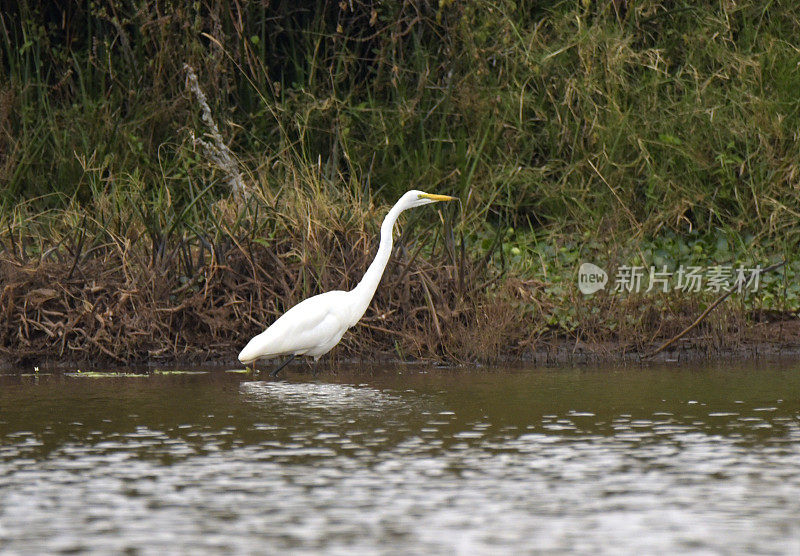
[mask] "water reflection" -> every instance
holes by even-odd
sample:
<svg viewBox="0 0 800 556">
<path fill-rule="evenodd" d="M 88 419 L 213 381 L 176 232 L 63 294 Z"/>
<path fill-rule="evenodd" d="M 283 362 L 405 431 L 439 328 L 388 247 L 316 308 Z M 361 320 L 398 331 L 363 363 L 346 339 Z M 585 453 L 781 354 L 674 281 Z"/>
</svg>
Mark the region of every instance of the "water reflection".
<svg viewBox="0 0 800 556">
<path fill-rule="evenodd" d="M 286 382 L 260 382 L 243 382 L 239 387 L 246 401 L 261 404 L 279 405 L 286 411 L 296 410 L 304 414 L 321 410 L 337 412 L 351 410 L 362 412 L 384 413 L 398 408 L 404 404 L 400 397 L 365 385 L 355 386 L 329 383 Z"/>
<path fill-rule="evenodd" d="M 664 369 L 473 371 L 416 371 L 400 368 L 366 374 L 339 372 L 314 382 L 299 374 L 279 383 L 226 373 L 94 379 L 65 376 L 0 378 L 0 552 L 94 551 L 241 552 L 277 551 L 471 553 L 562 551 L 644 553 L 683 551 L 785 553 L 800 552 L 800 374 L 792 366 L 771 366 L 686 370 Z"/>
</svg>

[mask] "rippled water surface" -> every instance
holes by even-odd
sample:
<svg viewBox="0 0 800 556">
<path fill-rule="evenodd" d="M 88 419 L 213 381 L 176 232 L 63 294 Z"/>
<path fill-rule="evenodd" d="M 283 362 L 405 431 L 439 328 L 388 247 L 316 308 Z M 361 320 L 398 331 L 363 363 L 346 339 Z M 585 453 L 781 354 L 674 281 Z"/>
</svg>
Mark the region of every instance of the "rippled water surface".
<svg viewBox="0 0 800 556">
<path fill-rule="evenodd" d="M 99 377 L 85 374 L 0 375 L 0 552 L 40 554 L 62 551 L 108 553 L 349 553 L 482 554 L 574 551 L 584 553 L 800 553 L 800 365 L 762 363 L 701 368 L 545 369 L 424 369 L 399 367 L 328 372 L 315 379 L 296 371 L 277 383 L 262 376 L 220 371 Z"/>
</svg>

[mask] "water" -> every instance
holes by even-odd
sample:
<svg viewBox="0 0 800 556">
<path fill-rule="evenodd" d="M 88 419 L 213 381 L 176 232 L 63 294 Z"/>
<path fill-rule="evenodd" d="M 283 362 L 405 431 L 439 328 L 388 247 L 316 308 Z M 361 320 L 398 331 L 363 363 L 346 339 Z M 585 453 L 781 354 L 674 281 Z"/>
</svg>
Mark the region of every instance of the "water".
<svg viewBox="0 0 800 556">
<path fill-rule="evenodd" d="M 800 554 L 800 365 L 765 364 L 694 369 L 663 368 L 491 370 L 391 369 L 326 373 L 315 380 L 296 371 L 280 383 L 227 372 L 94 378 L 90 375 L 0 376 L 0 552 L 30 554 L 73 552 L 158 554 L 167 553 L 292 553 L 479 554 L 565 552 L 624 554 L 659 553 L 709 553 Z"/>
</svg>

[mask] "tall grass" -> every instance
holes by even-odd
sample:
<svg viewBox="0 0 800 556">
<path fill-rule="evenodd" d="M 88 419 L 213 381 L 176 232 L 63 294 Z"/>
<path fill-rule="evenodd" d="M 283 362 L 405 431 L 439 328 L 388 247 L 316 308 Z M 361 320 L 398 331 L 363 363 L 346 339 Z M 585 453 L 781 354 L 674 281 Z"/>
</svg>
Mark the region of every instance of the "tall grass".
<svg viewBox="0 0 800 556">
<path fill-rule="evenodd" d="M 617 210 L 626 215 L 623 224 L 652 231 L 661 228 L 710 230 L 718 226 L 775 234 L 790 231 L 797 212 L 798 46 L 800 19 L 791 2 L 726 2 L 557 3 L 381 1 L 350 2 L 215 3 L 163 6 L 153 2 L 68 5 L 24 1 L 2 15 L 2 125 L 4 201 L 38 197 L 50 204 L 58 198 L 90 203 L 94 193 L 83 160 L 91 160 L 106 180 L 138 174 L 151 191 L 173 181 L 186 191 L 192 170 L 207 184 L 213 173 L 187 144 L 190 132 L 203 133 L 198 105 L 185 88 L 184 62 L 195 67 L 225 133 L 257 188 L 279 188 L 287 175 L 318 174 L 329 187 L 369 193 L 389 201 L 413 184 L 458 193 L 467 203 L 468 212 L 496 220 L 594 229 Z M 227 193 L 223 187 L 213 188 L 217 198 Z M 191 203 L 191 193 L 173 201 Z"/>
</svg>

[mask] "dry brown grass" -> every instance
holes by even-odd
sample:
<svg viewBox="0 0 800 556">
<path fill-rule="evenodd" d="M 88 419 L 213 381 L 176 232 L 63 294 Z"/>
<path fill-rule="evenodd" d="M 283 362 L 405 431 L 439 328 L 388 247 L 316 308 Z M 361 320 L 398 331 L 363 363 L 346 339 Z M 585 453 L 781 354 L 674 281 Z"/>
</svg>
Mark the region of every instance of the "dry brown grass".
<svg viewBox="0 0 800 556">
<path fill-rule="evenodd" d="M 319 190 L 312 195 L 292 194 L 283 199 L 260 199 L 265 205 L 277 207 L 269 236 L 248 237 L 246 226 L 227 236 L 224 232 L 235 228 L 238 215 L 230 204 L 220 203 L 213 208 L 218 227 L 224 233 L 207 246 L 200 237 L 176 236 L 155 241 L 134 228 L 112 236 L 115 240 L 90 248 L 74 233 L 57 256 L 26 257 L 9 248 L 0 258 L 0 306 L 5 317 L 0 325 L 0 353 L 17 362 L 66 361 L 224 360 L 233 361 L 244 342 L 297 302 L 318 292 L 353 288 L 373 258 L 378 239 L 373 231 L 386 209 L 369 205 L 333 203 Z M 358 356 L 467 359 L 495 354 L 503 343 L 484 347 L 479 342 L 451 343 L 453 330 L 477 330 L 494 309 L 484 290 L 490 275 L 487 265 L 472 260 L 438 232 L 415 238 L 412 230 L 398 244 L 370 309 L 354 331 L 347 335 L 335 354 L 349 358 Z M 6 234 L 6 242 L 31 243 L 21 235 Z M 433 212 L 434 228 L 441 225 Z"/>
<path fill-rule="evenodd" d="M 265 327 L 290 306 L 317 292 L 353 287 L 371 260 L 377 239 L 365 230 L 345 231 L 327 227 L 313 232 L 299 228 L 296 236 L 256 243 L 243 238 L 231 238 L 226 250 L 202 251 L 192 248 L 196 266 L 193 279 L 184 279 L 179 257 L 143 270 L 135 247 L 105 247 L 67 261 L 23 261 L 7 255 L 0 258 L 0 355 L 16 364 L 138 362 L 151 361 L 232 362 L 245 341 Z M 549 309 L 541 282 L 511 277 L 496 278 L 480 261 L 448 258 L 446 248 L 422 258 L 411 245 L 399 246 L 388 266 L 382 284 L 364 318 L 332 353 L 333 359 L 415 359 L 488 362 L 523 357 L 545 351 L 589 354 L 596 359 L 614 360 L 649 351 L 654 345 L 677 334 L 697 317 L 703 307 L 701 300 L 642 296 L 594 298 L 590 303 L 601 311 L 589 311 L 589 304 L 577 295 L 570 302 L 577 305 L 580 324 L 570 333 L 542 322 Z M 753 327 L 750 316 L 737 304 L 723 304 L 674 349 L 716 354 L 729 350 L 797 345 L 797 328 L 769 321 Z"/>
</svg>

